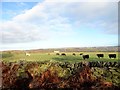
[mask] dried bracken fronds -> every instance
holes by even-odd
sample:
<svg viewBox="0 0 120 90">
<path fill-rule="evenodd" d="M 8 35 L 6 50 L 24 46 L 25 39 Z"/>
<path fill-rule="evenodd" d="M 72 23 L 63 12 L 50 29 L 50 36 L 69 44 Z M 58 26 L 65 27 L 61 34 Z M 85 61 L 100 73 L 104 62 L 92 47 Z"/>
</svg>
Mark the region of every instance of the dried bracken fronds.
<svg viewBox="0 0 120 90">
<path fill-rule="evenodd" d="M 113 81 L 107 81 L 105 78 L 109 77 L 113 79 L 116 78 L 120 79 L 119 77 L 120 77 L 118 73 L 120 72 L 120 69 L 116 67 L 101 67 L 103 68 L 95 67 L 90 67 L 88 63 L 87 64 L 83 63 L 76 63 L 72 65 L 73 64 L 67 63 L 60 64 L 56 63 L 38 63 L 34 62 L 32 63 L 24 63 L 27 65 L 16 63 L 2 63 L 2 85 L 2 89 L 7 88 L 16 88 L 16 90 L 23 90 L 37 88 L 47 89 L 48 88 L 73 88 L 77 89 L 78 88 L 81 90 L 109 90 L 119 90 L 120 86 L 120 82 L 116 81 L 112 82 Z M 109 76 L 109 74 L 110 72 L 112 76 L 113 74 L 113 77 Z M 107 73 L 107 74 L 105 73 L 106 71 Z M 117 86 L 116 84 L 117 82 Z"/>
</svg>

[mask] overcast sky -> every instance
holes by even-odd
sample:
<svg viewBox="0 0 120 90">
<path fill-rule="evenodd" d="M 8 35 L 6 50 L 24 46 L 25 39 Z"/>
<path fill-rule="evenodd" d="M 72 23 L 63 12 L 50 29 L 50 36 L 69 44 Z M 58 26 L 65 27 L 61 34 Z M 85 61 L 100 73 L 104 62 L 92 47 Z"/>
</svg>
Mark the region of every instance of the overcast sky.
<svg viewBox="0 0 120 90">
<path fill-rule="evenodd" d="M 116 2 L 110 2 L 107 0 L 96 2 L 94 0 L 84 1 L 86 2 L 81 2 L 70 0 L 72 2 L 66 2 L 63 0 L 60 2 L 58 2 L 54 0 L 39 0 L 39 2 L 2 2 L 2 18 L 0 18 L 0 32 L 2 32 L 2 39 L 0 43 L 0 46 L 1 50 L 25 49 L 53 48 L 70 47 L 84 47 L 105 46 L 117 46 L 118 44 L 118 3 Z"/>
</svg>

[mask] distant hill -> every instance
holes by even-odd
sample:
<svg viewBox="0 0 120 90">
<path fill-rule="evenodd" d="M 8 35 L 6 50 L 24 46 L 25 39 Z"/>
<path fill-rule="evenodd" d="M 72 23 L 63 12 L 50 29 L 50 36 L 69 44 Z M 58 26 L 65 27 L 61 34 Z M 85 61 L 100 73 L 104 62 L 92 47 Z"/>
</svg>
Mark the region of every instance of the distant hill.
<svg viewBox="0 0 120 90">
<path fill-rule="evenodd" d="M 120 45 L 119 47 L 117 46 L 110 46 L 106 47 L 78 47 L 64 48 L 58 48 L 46 49 L 42 49 L 30 50 L 27 51 L 31 52 L 52 52 L 56 51 L 65 52 L 99 52 L 97 51 L 105 52 L 109 51 L 110 52 L 115 52 L 120 51 Z"/>
<path fill-rule="evenodd" d="M 120 46 L 108 46 L 106 47 L 76 47 L 62 48 L 57 48 L 43 49 L 39 49 L 25 50 L 10 50 L 13 52 L 19 53 L 24 51 L 31 52 L 52 52 L 56 51 L 65 52 L 118 52 L 119 51 L 120 53 Z M 6 52 L 5 50 L 4 52 Z"/>
</svg>

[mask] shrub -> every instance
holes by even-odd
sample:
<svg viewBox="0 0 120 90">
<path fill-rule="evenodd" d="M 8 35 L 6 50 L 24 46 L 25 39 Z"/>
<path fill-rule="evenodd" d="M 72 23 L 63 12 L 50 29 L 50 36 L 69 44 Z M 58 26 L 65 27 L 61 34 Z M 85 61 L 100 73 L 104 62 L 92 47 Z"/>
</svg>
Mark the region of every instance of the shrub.
<svg viewBox="0 0 120 90">
<path fill-rule="evenodd" d="M 7 53 L 3 53 L 1 54 L 2 58 L 6 58 L 11 57 L 14 55 L 10 52 L 5 52 Z"/>
</svg>

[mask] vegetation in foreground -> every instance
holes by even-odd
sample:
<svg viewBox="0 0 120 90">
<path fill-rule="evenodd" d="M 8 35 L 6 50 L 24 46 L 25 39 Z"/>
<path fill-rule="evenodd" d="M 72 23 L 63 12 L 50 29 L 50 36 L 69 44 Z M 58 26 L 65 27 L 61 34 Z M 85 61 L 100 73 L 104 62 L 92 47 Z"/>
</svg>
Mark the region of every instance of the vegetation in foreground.
<svg viewBox="0 0 120 90">
<path fill-rule="evenodd" d="M 61 62 L 29 62 L 22 61 L 18 62 L 6 62 L 8 63 L 2 62 L 2 79 L 3 77 L 2 88 L 3 90 L 7 88 L 13 89 L 15 88 L 18 90 L 23 90 L 37 88 L 45 88 L 43 89 L 52 88 L 78 88 L 82 90 L 109 90 L 107 89 L 114 90 L 119 90 L 120 88 L 120 62 L 104 62 L 100 61 L 96 62 L 81 62 L 77 63 Z"/>
</svg>

